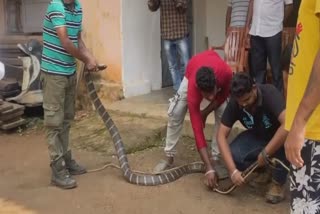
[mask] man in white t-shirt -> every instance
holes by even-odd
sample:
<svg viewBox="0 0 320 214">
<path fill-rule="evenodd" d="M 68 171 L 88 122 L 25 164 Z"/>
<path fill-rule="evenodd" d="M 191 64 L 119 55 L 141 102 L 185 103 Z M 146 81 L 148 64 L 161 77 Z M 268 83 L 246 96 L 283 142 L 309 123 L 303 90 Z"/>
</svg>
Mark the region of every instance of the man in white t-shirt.
<svg viewBox="0 0 320 214">
<path fill-rule="evenodd" d="M 250 41 L 251 51 L 251 72 L 257 83 L 265 83 L 266 79 L 267 59 L 268 59 L 272 72 L 272 83 L 281 91 L 283 91 L 283 81 L 281 67 L 281 50 L 283 23 L 287 18 L 291 12 L 293 7 L 292 6 L 293 0 L 250 0 L 249 13 L 250 15 L 252 10 L 252 12 L 251 24 L 250 33 L 251 37 Z"/>
</svg>

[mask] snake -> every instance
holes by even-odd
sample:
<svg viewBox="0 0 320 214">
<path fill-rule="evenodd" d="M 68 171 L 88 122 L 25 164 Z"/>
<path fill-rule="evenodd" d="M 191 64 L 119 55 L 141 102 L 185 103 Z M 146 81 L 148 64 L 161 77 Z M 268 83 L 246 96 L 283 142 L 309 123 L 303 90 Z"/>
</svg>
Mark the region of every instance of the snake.
<svg viewBox="0 0 320 214">
<path fill-rule="evenodd" d="M 218 187 L 211 189 L 215 192 L 225 195 L 229 194 L 235 190 L 238 186 L 235 184 L 233 184 L 226 187 Z M 250 175 L 259 167 L 258 162 L 255 162 L 252 164 L 245 170 L 241 173 L 242 177 L 245 179 Z"/>
<path fill-rule="evenodd" d="M 238 186 L 236 184 L 232 184 L 228 186 L 223 188 L 223 187 L 218 187 L 211 189 L 215 192 L 225 195 L 229 194 L 235 190 Z M 290 170 L 282 161 L 274 157 L 271 158 L 269 157 L 266 158 L 267 163 L 267 167 L 268 166 L 274 169 L 277 163 L 279 164 L 285 169 L 289 172 Z M 259 166 L 258 162 L 257 161 L 252 164 L 245 170 L 241 173 L 242 177 L 246 180 Z"/>
<path fill-rule="evenodd" d="M 112 119 L 110 115 L 102 103 L 98 95 L 93 81 L 91 76 L 91 72 L 86 71 L 88 72 L 84 72 L 85 81 L 88 93 L 91 100 L 94 106 L 96 111 L 101 118 L 109 133 L 112 139 L 116 153 L 120 165 L 115 167 L 121 169 L 123 176 L 127 182 L 138 185 L 143 186 L 154 186 L 166 184 L 177 180 L 183 176 L 188 174 L 197 173 L 204 173 L 206 168 L 203 162 L 195 162 L 176 167 L 168 170 L 163 171 L 159 173 L 155 174 L 133 171 L 129 164 L 128 158 L 125 151 L 125 147 L 122 139 L 118 129 L 116 125 Z M 235 190 L 237 186 L 233 184 L 226 188 L 218 187 L 214 188 L 213 191 L 222 194 L 228 194 Z M 246 179 L 254 170 L 258 168 L 258 164 L 259 163 L 255 162 L 244 171 L 242 172 L 242 176 Z M 106 66 L 99 66 L 97 70 L 102 70 L 106 68 Z M 107 168 L 103 167 L 102 169 Z"/>
<path fill-rule="evenodd" d="M 124 144 L 118 129 L 107 110 L 105 108 L 97 94 L 94 84 L 92 80 L 90 72 L 85 72 L 85 80 L 89 96 L 98 114 L 101 118 L 109 133 L 112 139 L 116 153 L 119 163 L 120 168 L 126 181 L 130 182 L 128 183 L 144 186 L 155 186 L 169 183 L 175 181 L 183 176 L 187 174 L 196 173 L 205 173 L 205 167 L 202 162 L 197 162 L 191 163 L 178 167 L 167 170 L 157 174 L 138 173 L 132 170 L 129 163 L 125 150 Z"/>
</svg>

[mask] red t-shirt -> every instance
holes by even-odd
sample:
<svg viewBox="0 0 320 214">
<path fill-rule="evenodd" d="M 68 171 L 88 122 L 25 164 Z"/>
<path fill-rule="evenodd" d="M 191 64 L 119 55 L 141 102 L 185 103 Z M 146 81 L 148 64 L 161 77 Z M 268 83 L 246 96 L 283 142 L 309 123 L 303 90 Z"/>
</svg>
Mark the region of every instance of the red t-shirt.
<svg viewBox="0 0 320 214">
<path fill-rule="evenodd" d="M 212 50 L 208 50 L 200 53 L 194 56 L 189 62 L 187 66 L 185 76 L 188 80 L 188 88 L 187 97 L 188 107 L 190 115 L 192 126 L 198 150 L 199 150 L 207 146 L 203 130 L 204 128 L 201 115 L 200 109 L 200 105 L 203 98 L 197 86 L 196 81 L 196 74 L 199 68 L 203 67 L 203 66 L 212 68 L 214 72 L 216 78 L 216 82 L 217 86 L 220 90 L 216 97 L 216 98 L 220 106 L 226 100 L 229 95 L 232 76 L 232 72 L 230 67 L 224 62 L 216 52 Z"/>
</svg>

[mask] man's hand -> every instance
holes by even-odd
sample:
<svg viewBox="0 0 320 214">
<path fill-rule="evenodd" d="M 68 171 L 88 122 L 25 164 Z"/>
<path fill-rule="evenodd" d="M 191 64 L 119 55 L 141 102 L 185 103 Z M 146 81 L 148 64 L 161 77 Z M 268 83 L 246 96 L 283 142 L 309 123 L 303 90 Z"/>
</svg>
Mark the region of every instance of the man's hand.
<svg viewBox="0 0 320 214">
<path fill-rule="evenodd" d="M 285 150 L 286 156 L 288 160 L 290 163 L 298 168 L 301 168 L 304 164 L 304 162 L 301 156 L 301 151 L 304 144 L 304 133 L 292 130 L 289 133 L 285 142 Z"/>
<path fill-rule="evenodd" d="M 240 171 L 236 170 L 231 174 L 231 179 L 234 184 L 238 186 L 240 186 L 244 184 L 245 182 L 245 180 L 242 176 Z"/>
<path fill-rule="evenodd" d="M 87 70 L 91 72 L 97 71 L 97 68 L 98 64 L 96 60 L 94 59 L 96 58 L 91 57 L 86 61 L 86 65 L 85 65 Z"/>
<path fill-rule="evenodd" d="M 149 10 L 153 11 L 153 12 L 157 10 L 158 10 L 158 9 L 160 6 L 160 0 L 148 0 L 148 6 Z"/>
<path fill-rule="evenodd" d="M 258 162 L 259 167 L 262 167 L 266 165 L 265 159 L 264 158 L 261 152 L 258 156 L 257 162 Z"/>
<path fill-rule="evenodd" d="M 216 188 L 218 183 L 218 177 L 215 171 L 214 170 L 211 170 L 207 171 L 205 175 L 205 179 L 204 182 L 207 187 L 211 189 Z"/>
<path fill-rule="evenodd" d="M 204 128 L 206 124 L 206 122 L 208 115 L 205 111 L 201 111 L 201 116 L 203 124 Z"/>
</svg>

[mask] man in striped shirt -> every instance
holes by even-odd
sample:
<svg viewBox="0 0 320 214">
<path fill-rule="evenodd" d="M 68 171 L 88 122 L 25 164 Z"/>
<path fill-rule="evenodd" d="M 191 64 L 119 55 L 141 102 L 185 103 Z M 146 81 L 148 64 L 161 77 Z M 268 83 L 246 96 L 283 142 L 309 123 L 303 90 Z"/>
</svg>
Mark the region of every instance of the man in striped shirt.
<svg viewBox="0 0 320 214">
<path fill-rule="evenodd" d="M 229 0 L 228 2 L 228 6 L 226 16 L 226 33 L 228 27 L 245 27 L 247 18 L 247 16 L 249 5 L 250 0 Z"/>
<path fill-rule="evenodd" d="M 44 120 L 51 163 L 50 164 L 52 171 L 51 183 L 61 188 L 68 189 L 73 188 L 77 186 L 75 179 L 70 176 L 86 173 L 86 169 L 78 164 L 72 159 L 71 152 L 68 146 L 69 140 L 70 123 L 74 119 L 75 109 L 76 63 L 76 58 L 85 63 L 88 70 L 95 70 L 97 64 L 95 59 L 87 49 L 81 37 L 82 25 L 82 9 L 79 0 L 53 0 L 49 3 L 43 24 L 43 42 L 44 44 L 41 63 L 41 80 L 43 88 L 43 98 Z"/>
</svg>

